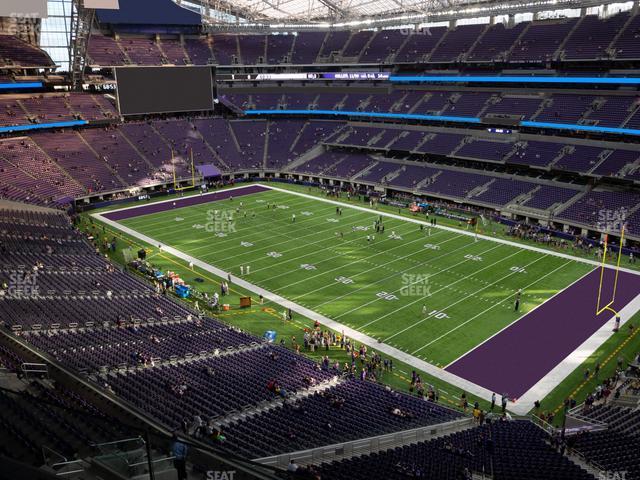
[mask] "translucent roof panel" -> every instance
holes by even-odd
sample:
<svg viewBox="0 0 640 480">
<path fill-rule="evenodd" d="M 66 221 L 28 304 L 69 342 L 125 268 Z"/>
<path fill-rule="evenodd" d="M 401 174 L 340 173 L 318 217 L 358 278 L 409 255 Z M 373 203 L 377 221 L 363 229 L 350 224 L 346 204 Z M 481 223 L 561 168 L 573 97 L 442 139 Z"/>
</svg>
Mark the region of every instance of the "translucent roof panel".
<svg viewBox="0 0 640 480">
<path fill-rule="evenodd" d="M 330 19 L 334 21 L 339 20 L 359 19 L 365 17 L 390 16 L 396 14 L 417 14 L 426 15 L 433 11 L 442 12 L 449 9 L 453 10 L 466 7 L 480 7 L 493 0 L 231 0 L 234 7 L 243 12 L 246 18 L 270 20 L 315 20 Z M 214 7 L 216 2 L 210 0 L 209 4 Z"/>
</svg>

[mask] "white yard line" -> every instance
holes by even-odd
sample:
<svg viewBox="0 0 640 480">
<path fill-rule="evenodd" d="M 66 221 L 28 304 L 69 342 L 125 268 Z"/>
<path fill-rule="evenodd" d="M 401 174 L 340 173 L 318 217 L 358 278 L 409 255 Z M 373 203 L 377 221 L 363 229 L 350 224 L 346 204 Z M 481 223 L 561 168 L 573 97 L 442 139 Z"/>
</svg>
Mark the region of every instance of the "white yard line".
<svg viewBox="0 0 640 480">
<path fill-rule="evenodd" d="M 320 307 L 329 303 L 334 303 L 338 300 L 340 300 L 353 294 L 359 292 L 379 283 L 386 282 L 390 277 L 384 277 L 378 280 L 356 289 L 352 292 L 348 292 L 338 297 L 331 298 L 331 299 L 316 305 L 316 308 Z M 465 244 L 435 259 L 446 257 L 446 256 L 469 247 L 469 245 Z M 411 270 L 420 266 L 428 265 L 428 262 L 423 262 L 422 264 L 414 266 L 405 270 L 405 273 Z M 354 277 L 356 277 L 361 274 L 365 273 L 380 267 L 381 266 L 377 266 L 356 274 Z M 440 243 L 440 245 L 449 241 L 454 240 L 461 237 L 463 235 L 458 235 L 457 237 L 453 237 L 445 241 Z M 305 295 L 315 292 L 324 288 L 329 287 L 327 286 L 305 293 Z M 397 262 L 397 258 L 388 262 L 381 264 L 386 266 L 387 264 Z M 446 268 L 440 269 L 439 273 L 443 272 L 453 267 L 448 267 Z M 415 252 L 407 256 L 409 257 L 416 254 Z M 303 295 L 299 296 L 301 297 L 295 297 L 298 298 L 305 296 Z M 363 307 L 365 305 L 361 305 L 359 308 Z"/>
<path fill-rule="evenodd" d="M 321 276 L 333 271 L 341 269 L 345 269 L 350 266 L 357 263 L 364 262 L 368 259 L 374 258 L 380 255 L 384 255 L 395 248 L 405 247 L 417 242 L 424 241 L 424 239 L 420 238 L 407 243 L 408 244 L 399 245 L 388 250 L 377 252 L 373 254 L 351 262 L 345 263 L 337 267 L 306 278 L 307 279 L 302 280 L 280 287 L 280 289 L 288 288 L 296 284 L 308 281 L 319 276 Z M 329 250 L 354 242 L 362 242 L 363 238 L 359 237 L 355 239 L 343 242 L 338 245 L 333 245 L 324 249 L 318 250 L 297 258 L 302 258 L 315 255 L 320 251 Z M 283 276 L 290 275 L 291 271 L 288 271 L 268 278 L 261 281 L 264 283 Z M 325 262 L 334 261 L 336 257 L 331 257 L 312 264 L 316 266 Z M 346 256 L 349 252 L 345 253 L 336 253 L 337 257 Z M 376 243 L 380 244 L 386 241 L 391 241 L 388 239 L 383 239 Z M 263 268 L 254 271 L 264 270 Z M 273 267 L 264 267 L 268 269 Z M 293 259 L 284 262 L 292 261 Z"/>
<path fill-rule="evenodd" d="M 216 242 L 219 247 L 223 247 L 227 244 L 233 243 L 233 246 L 226 248 L 217 248 L 215 253 L 220 253 L 225 251 L 237 249 L 237 242 L 242 239 L 235 237 L 231 237 L 231 235 L 237 235 L 244 231 L 255 232 L 256 225 L 255 225 L 239 229 L 232 234 L 228 234 L 228 238 L 225 240 L 216 237 Z M 277 243 L 273 243 L 268 247 L 263 248 L 271 248 L 278 245 L 287 243 L 291 241 L 290 237 L 283 233 L 277 232 L 269 232 L 276 235 L 285 237 L 287 240 Z M 190 253 L 206 248 L 211 248 L 210 244 L 192 248 Z M 325 216 L 329 217 L 335 214 L 332 213 L 319 215 L 315 218 L 324 218 Z M 154 236 L 159 230 L 158 228 L 154 231 L 150 231 L 149 234 Z M 315 235 L 312 233 L 298 238 L 304 238 Z M 175 229 L 177 226 L 172 224 L 166 227 Z M 309 231 L 312 228 L 303 226 L 301 228 Z M 232 220 L 232 222 L 236 222 L 236 220 Z M 144 227 L 146 231 L 146 223 Z M 235 258 L 233 257 L 226 257 L 229 258 Z"/>
<path fill-rule="evenodd" d="M 312 195 L 281 188 L 270 185 L 259 184 L 270 189 L 303 197 L 316 199 L 323 202 L 369 212 L 382 216 L 402 220 L 408 222 L 430 226 L 428 222 L 414 218 L 408 218 L 395 214 L 384 212 L 369 208 L 329 199 L 318 197 Z M 598 267 L 602 266 L 601 262 L 565 254 L 558 252 L 507 240 L 479 234 L 478 238 L 514 247 L 554 256 Z M 474 232 L 465 231 L 451 227 L 438 225 L 430 228 L 441 229 L 473 237 L 476 236 Z M 640 276 L 640 272 L 630 269 L 621 266 L 620 270 L 629 273 Z M 606 268 L 615 269 L 615 266 L 606 264 Z"/>
<path fill-rule="evenodd" d="M 186 209 L 188 211 L 195 207 L 203 207 L 208 206 L 210 211 L 215 206 L 219 205 L 219 202 L 223 202 L 227 199 L 211 202 L 213 203 L 204 203 L 182 207 L 177 207 L 174 209 L 142 215 L 143 216 L 151 216 L 161 214 L 163 215 L 170 211 L 176 212 L 176 216 L 180 216 L 184 215 L 184 222 L 187 223 L 200 216 L 206 216 L 206 212 L 199 211 L 187 215 L 179 210 Z M 150 234 L 155 234 L 166 229 L 175 228 L 174 224 L 167 225 L 166 217 L 149 222 L 145 222 L 145 231 L 149 226 L 164 225 L 160 228 L 148 228 Z M 236 208 L 242 200 L 238 202 L 229 204 L 229 208 L 218 207 L 218 211 L 231 211 L 233 217 L 237 218 Z M 257 209 L 251 208 L 247 205 L 243 205 L 241 212 L 248 211 L 258 211 L 265 212 L 264 208 L 257 207 Z M 248 195 L 257 195 L 266 193 L 268 192 L 256 192 Z M 303 202 L 304 205 L 314 203 L 310 200 Z M 266 204 L 256 204 L 263 207 Z M 281 204 L 289 205 L 285 202 Z M 246 198 L 245 196 L 237 198 Z M 130 217 L 133 219 L 138 217 Z M 269 212 L 272 210 L 265 210 Z"/>
<path fill-rule="evenodd" d="M 382 299 L 378 297 L 363 304 L 353 308 L 336 316 L 335 318 L 339 318 L 345 315 L 359 310 Z M 428 276 L 430 278 L 438 275 L 470 261 L 470 259 L 465 259 L 461 261 L 435 273 Z M 411 282 L 403 285 L 399 288 L 388 293 L 394 294 L 416 283 L 420 283 L 424 282 L 424 279 L 420 277 Z M 500 244 L 489 249 L 479 253 L 479 255 L 483 255 L 500 247 Z M 363 328 L 385 317 L 381 317 L 361 326 Z M 389 313 L 395 313 L 404 308 L 404 306 L 391 312 Z M 464 277 L 450 284 L 452 285 L 464 279 Z M 409 271 L 419 267 L 416 266 L 406 270 Z M 481 269 L 473 273 L 477 273 L 487 268 L 486 266 L 485 268 Z M 410 304 L 416 303 L 414 301 Z M 388 314 L 384 316 L 390 315 Z"/>
<path fill-rule="evenodd" d="M 507 260 L 523 251 L 519 250 L 506 257 L 504 257 L 483 268 L 472 273 L 468 276 L 473 276 L 506 260 Z M 430 317 L 426 317 L 386 338 L 385 337 L 385 342 L 427 321 Z M 439 292 L 447 289 L 459 282 L 468 279 L 464 277 L 448 285 L 428 294 L 425 298 L 430 297 Z M 499 279 L 494 282 L 483 287 L 467 295 L 474 295 L 488 288 L 494 284 L 502 281 L 509 276 L 515 274 L 514 272 L 504 277 Z M 467 297 L 462 297 L 462 298 L 446 307 L 438 310 L 443 311 L 467 299 Z M 400 308 L 398 311 L 425 299 L 419 298 L 414 301 Z M 539 257 L 527 266 L 528 266 L 546 257 Z M 377 319 L 376 322 L 396 312 L 391 312 L 391 313 Z M 421 350 L 421 348 L 411 353 L 414 354 Z"/>
<path fill-rule="evenodd" d="M 501 304 L 516 294 L 514 293 L 493 304 L 493 305 L 482 311 L 453 328 L 419 348 L 411 353 L 414 354 L 426 348 L 459 329 Z M 532 285 L 554 273 L 571 262 L 568 262 L 541 277 L 539 277 L 537 281 L 528 285 L 522 289 L 524 291 Z M 540 257 L 534 261 L 528 264 L 527 267 L 546 257 Z M 496 281 L 496 282 L 501 281 L 510 276 L 518 273 L 514 272 L 505 277 Z M 452 304 L 452 306 L 459 302 Z"/>
<path fill-rule="evenodd" d="M 267 246 L 262 247 L 258 246 L 254 249 L 249 249 L 244 253 L 224 257 L 224 261 L 255 253 L 263 249 L 266 251 L 272 251 L 275 247 L 292 242 L 292 238 L 288 236 L 287 240 L 281 242 L 271 243 Z M 331 224 L 335 225 L 325 229 L 314 230 L 310 233 L 296 237 L 297 240 L 301 240 L 310 237 L 315 237 L 323 233 L 334 230 L 336 224 Z M 280 251 L 279 253 L 285 253 L 290 252 L 326 241 L 323 239 L 314 242 L 302 244 L 289 249 Z M 239 246 L 237 242 L 235 246 L 220 250 L 216 249 L 216 255 L 225 251 L 235 249 Z M 344 224 L 344 226 L 348 226 L 355 225 L 363 222 L 361 220 L 360 220 Z M 229 268 L 238 268 L 247 262 L 243 262 L 243 263 L 230 266 Z M 266 268 L 272 268 L 272 266 L 268 266 L 253 270 L 254 273 L 262 270 Z M 194 251 L 204 247 L 205 246 L 193 248 Z M 286 236 L 286 234 L 278 233 L 279 236 Z M 312 230 L 309 226 L 309 228 L 303 227 L 306 230 Z M 207 255 L 202 257 L 206 259 Z M 211 248 L 210 244 L 207 248 Z M 302 257 L 309 255 L 308 253 Z M 238 242 L 239 238 L 235 240 Z"/>
<path fill-rule="evenodd" d="M 479 398 L 489 401 L 493 392 L 458 376 L 445 371 L 431 364 L 387 344 L 381 343 L 371 337 L 274 293 L 266 290 L 243 279 L 233 276 L 233 283 L 249 291 L 262 296 L 266 299 L 280 305 L 286 309 L 290 309 L 298 314 L 320 323 L 336 331 L 343 332 L 346 336 L 369 346 L 377 351 L 410 365 L 415 369 L 423 371 L 432 376 L 438 378 Z M 108 219 L 95 212 L 92 216 L 112 227 L 151 245 L 161 245 L 163 251 L 182 260 L 187 264 L 191 262 L 197 267 L 222 278 L 227 278 L 228 272 L 209 264 L 123 225 Z"/>
<path fill-rule="evenodd" d="M 320 252 L 330 250 L 337 246 L 344 245 L 364 240 L 359 236 L 351 240 L 344 241 L 338 245 L 332 245 L 319 249 L 315 249 L 310 253 L 306 253 L 297 257 L 287 259 L 283 259 L 279 265 L 283 265 L 298 260 L 313 256 Z M 328 239 L 322 238 L 321 239 L 310 243 L 305 243 L 291 249 L 280 252 L 278 253 L 284 253 L 294 251 L 294 250 L 305 249 L 309 250 L 309 247 L 321 243 L 326 243 Z M 311 236 L 317 236 L 328 231 L 334 230 L 339 225 L 335 224 L 335 226 L 325 229 L 319 229 L 308 235 L 300 236 L 295 239 L 298 240 Z M 356 222 L 350 222 L 339 226 L 341 227 L 355 226 L 359 223 L 363 223 L 360 220 Z M 268 269 L 273 268 L 273 265 L 267 265 L 267 266 L 252 270 L 253 273 Z M 292 272 L 289 271 L 262 281 L 267 281 L 282 275 L 287 275 Z M 328 261 L 333 260 L 333 258 L 329 258 L 323 261 Z M 384 239 L 379 241 L 380 243 L 388 239 Z M 240 266 L 235 264 L 232 268 Z M 317 261 L 316 265 L 322 263 Z M 234 257 L 226 257 L 230 259 Z M 289 242 L 292 240 L 290 237 Z"/>
<path fill-rule="evenodd" d="M 299 280 L 288 285 L 283 286 L 280 290 L 299 284 L 328 273 L 348 267 L 367 260 L 369 258 L 376 257 L 380 253 L 374 253 L 376 254 L 361 258 L 332 269 L 325 272 L 319 273 L 303 280 Z M 352 279 L 361 275 L 383 267 L 391 263 L 408 258 L 416 254 L 418 252 L 413 252 L 403 257 L 399 257 L 395 259 L 357 273 L 351 276 Z M 313 290 L 311 290 L 295 297 L 292 297 L 296 300 L 305 296 L 333 286 L 333 284 L 328 284 Z M 408 244 L 402 244 L 392 248 L 383 253 L 385 254 L 389 251 L 410 245 L 416 241 L 421 241 L 420 239 L 409 242 Z M 444 241 L 436 244 L 437 245 L 441 245 L 461 237 L 459 236 L 456 237 L 451 237 Z M 330 300 L 333 301 L 342 298 L 344 295 Z M 374 285 L 382 280 L 377 281 L 368 285 L 369 286 Z M 329 302 L 325 302 L 318 305 L 319 306 Z"/>
<path fill-rule="evenodd" d="M 484 400 L 489 401 L 493 392 L 485 388 L 433 365 L 414 356 L 362 333 L 305 307 L 234 276 L 234 282 L 244 289 L 261 295 L 271 301 L 322 324 L 362 343 L 442 380 Z M 608 322 L 535 385 L 528 390 L 516 403 L 510 403 L 509 409 L 518 414 L 526 414 L 531 410 L 534 401 L 544 397 L 559 384 L 578 366 L 613 334 L 612 330 L 614 316 Z M 377 215 L 407 222 L 429 226 L 428 222 L 372 209 L 267 185 L 261 185 L 265 188 L 334 205 L 342 206 Z M 601 263 L 591 260 L 493 237 L 478 234 L 478 238 L 493 242 L 556 257 L 578 262 L 600 268 Z M 160 243 L 166 252 L 222 278 L 226 278 L 229 273 L 166 245 Z M 134 230 L 104 217 L 103 214 L 90 214 L 112 227 L 152 245 L 159 245 L 158 241 Z M 620 311 L 624 323 L 640 309 L 640 294 Z M 472 232 L 468 232 L 445 226 L 436 226 L 437 229 L 471 237 L 476 235 Z M 640 272 L 621 267 L 620 270 L 636 275 Z M 133 206 L 107 212 L 108 213 L 140 207 Z M 226 190 L 233 190 L 248 187 L 244 185 Z M 176 200 L 170 199 L 159 203 L 171 202 Z M 534 284 L 546 277 L 540 277 Z M 605 268 L 615 268 L 609 264 Z M 503 303 L 504 299 L 495 304 Z"/>
</svg>

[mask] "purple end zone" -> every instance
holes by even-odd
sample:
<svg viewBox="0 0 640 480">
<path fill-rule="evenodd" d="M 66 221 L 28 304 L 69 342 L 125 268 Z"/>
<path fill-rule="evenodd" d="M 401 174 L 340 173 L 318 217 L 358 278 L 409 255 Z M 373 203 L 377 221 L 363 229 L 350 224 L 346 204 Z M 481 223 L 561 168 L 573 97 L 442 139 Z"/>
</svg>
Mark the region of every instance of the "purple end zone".
<svg viewBox="0 0 640 480">
<path fill-rule="evenodd" d="M 596 315 L 597 294 L 600 281 L 600 267 L 595 269 L 573 285 L 553 297 L 492 338 L 446 368 L 447 371 L 500 394 L 506 393 L 512 398 L 518 398 L 531 388 L 558 364 L 606 323 L 613 315 L 608 313 Z M 614 308 L 618 311 L 640 294 L 640 276 L 620 271 Z M 611 298 L 612 288 L 603 288 L 602 296 L 605 306 Z M 613 285 L 613 270 L 607 268 L 604 285 Z"/>
<path fill-rule="evenodd" d="M 270 190 L 262 185 L 254 185 L 246 187 L 209 193 L 202 195 L 196 195 L 171 201 L 158 202 L 118 211 L 103 213 L 104 217 L 110 220 L 117 221 L 144 215 L 161 212 L 184 207 L 202 204 L 226 199 L 233 197 L 238 197 Z"/>
</svg>

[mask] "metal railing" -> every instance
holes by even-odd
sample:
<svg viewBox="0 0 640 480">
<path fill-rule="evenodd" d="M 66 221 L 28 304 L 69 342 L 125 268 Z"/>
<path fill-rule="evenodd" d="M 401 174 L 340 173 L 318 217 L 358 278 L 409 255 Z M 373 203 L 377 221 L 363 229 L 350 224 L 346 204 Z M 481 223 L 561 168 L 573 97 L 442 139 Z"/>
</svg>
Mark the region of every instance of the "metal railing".
<svg viewBox="0 0 640 480">
<path fill-rule="evenodd" d="M 23 372 L 26 378 L 28 378 L 30 374 L 43 375 L 48 379 L 48 365 L 43 363 L 22 363 L 20 366 L 21 371 Z"/>
<path fill-rule="evenodd" d="M 444 434 L 453 433 L 461 429 L 473 427 L 474 423 L 473 418 L 465 418 L 445 423 L 373 437 L 295 452 L 258 459 L 257 462 L 274 467 L 286 468 L 293 459 L 300 465 L 317 464 L 349 458 L 380 451 L 387 450 L 406 445 L 430 440 Z"/>
</svg>

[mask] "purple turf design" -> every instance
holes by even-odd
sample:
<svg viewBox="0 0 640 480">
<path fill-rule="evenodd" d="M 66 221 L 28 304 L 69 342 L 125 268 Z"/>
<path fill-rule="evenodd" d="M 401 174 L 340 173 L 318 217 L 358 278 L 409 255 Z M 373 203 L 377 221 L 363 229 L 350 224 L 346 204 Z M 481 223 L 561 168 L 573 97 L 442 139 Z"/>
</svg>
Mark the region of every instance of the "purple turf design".
<svg viewBox="0 0 640 480">
<path fill-rule="evenodd" d="M 200 195 L 196 195 L 171 201 L 153 203 L 134 208 L 130 208 L 123 210 L 106 213 L 102 215 L 109 220 L 118 221 L 149 214 L 157 213 L 174 209 L 213 202 L 234 197 L 234 198 L 259 192 L 268 191 L 269 189 L 260 185 L 254 185 L 231 190 L 226 190 Z"/>
<path fill-rule="evenodd" d="M 596 268 L 577 282 L 539 306 L 492 338 L 446 368 L 450 372 L 499 394 L 506 394 L 511 398 L 519 398 L 606 323 L 614 315 L 608 312 L 596 316 L 597 295 L 600 278 L 600 268 Z M 640 294 L 640 276 L 620 271 L 614 309 L 620 310 Z M 614 270 L 606 269 L 604 285 L 613 285 Z M 612 287 L 603 288 L 602 296 L 605 306 L 611 298 Z"/>
</svg>

